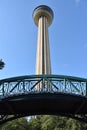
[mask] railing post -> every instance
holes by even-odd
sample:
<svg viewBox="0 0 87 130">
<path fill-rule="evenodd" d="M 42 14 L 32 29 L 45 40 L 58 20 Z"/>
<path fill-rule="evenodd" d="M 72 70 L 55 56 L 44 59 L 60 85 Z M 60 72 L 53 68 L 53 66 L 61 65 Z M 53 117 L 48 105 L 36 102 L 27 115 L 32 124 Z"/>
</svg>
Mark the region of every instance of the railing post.
<svg viewBox="0 0 87 130">
<path fill-rule="evenodd" d="M 86 97 L 87 95 L 87 81 L 86 83 Z"/>
<path fill-rule="evenodd" d="M 64 90 L 65 88 L 64 92 L 66 92 L 66 79 L 64 77 Z"/>
<path fill-rule="evenodd" d="M 4 82 L 3 85 L 2 90 L 2 94 L 4 97 Z"/>
<path fill-rule="evenodd" d="M 24 93 L 26 89 L 25 88 L 25 81 L 23 79 L 23 91 Z"/>
</svg>

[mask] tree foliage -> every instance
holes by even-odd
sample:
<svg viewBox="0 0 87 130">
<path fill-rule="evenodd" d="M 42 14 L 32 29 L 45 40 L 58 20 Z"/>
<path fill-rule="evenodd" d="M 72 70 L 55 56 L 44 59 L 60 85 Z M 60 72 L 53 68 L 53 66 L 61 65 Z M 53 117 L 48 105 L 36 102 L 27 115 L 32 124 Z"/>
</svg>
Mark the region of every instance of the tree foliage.
<svg viewBox="0 0 87 130">
<path fill-rule="evenodd" d="M 17 119 L 13 121 L 9 122 L 5 124 L 0 127 L 0 130 L 87 130 L 87 125 L 85 123 L 79 122 L 70 118 L 63 117 L 57 116 L 43 115 L 45 116 L 37 116 L 30 118 L 29 122 L 27 119 L 28 118 L 23 118 Z"/>
<path fill-rule="evenodd" d="M 17 119 L 13 121 L 9 121 L 9 122 L 1 126 L 0 130 L 30 130 L 29 127 L 28 122 L 26 118 L 19 118 L 21 119 Z"/>
<path fill-rule="evenodd" d="M 2 69 L 5 65 L 5 64 L 2 60 L 1 58 L 0 61 L 0 69 Z"/>
</svg>

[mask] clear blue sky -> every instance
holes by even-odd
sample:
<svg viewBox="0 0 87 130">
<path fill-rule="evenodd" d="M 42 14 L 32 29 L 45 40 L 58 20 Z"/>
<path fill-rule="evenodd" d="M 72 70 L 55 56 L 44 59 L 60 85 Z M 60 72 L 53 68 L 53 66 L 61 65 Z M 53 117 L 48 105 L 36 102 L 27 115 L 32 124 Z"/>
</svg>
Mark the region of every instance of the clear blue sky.
<svg viewBox="0 0 87 130">
<path fill-rule="evenodd" d="M 36 51 L 37 41 L 37 28 L 33 21 L 32 17 L 32 13 L 35 7 L 42 4 L 45 4 L 49 6 L 53 9 L 54 13 L 54 19 L 52 24 L 49 28 L 50 48 L 51 56 L 52 74 L 77 76 L 80 77 L 87 78 L 87 0 L 0 0 L 0 57 L 6 64 L 4 69 L 0 71 L 0 79 L 18 76 L 35 74 Z"/>
</svg>

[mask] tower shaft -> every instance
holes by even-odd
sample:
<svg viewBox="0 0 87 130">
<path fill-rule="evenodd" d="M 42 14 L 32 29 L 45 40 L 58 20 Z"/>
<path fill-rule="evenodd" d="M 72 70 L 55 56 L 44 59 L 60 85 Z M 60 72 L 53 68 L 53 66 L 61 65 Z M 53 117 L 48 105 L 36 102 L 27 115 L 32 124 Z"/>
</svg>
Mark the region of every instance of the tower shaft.
<svg viewBox="0 0 87 130">
<path fill-rule="evenodd" d="M 38 23 L 38 39 L 37 48 L 36 63 L 36 74 L 51 74 L 51 69 L 50 54 L 49 42 L 48 29 L 48 24 L 47 17 L 43 15 L 39 18 Z"/>
</svg>

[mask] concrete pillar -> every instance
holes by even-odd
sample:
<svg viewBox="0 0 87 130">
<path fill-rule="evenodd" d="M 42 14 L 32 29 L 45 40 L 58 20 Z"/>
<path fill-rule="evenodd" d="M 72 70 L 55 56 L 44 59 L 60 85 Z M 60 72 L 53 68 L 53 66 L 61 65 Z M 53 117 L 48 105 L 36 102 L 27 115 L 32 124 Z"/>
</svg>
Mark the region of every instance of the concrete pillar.
<svg viewBox="0 0 87 130">
<path fill-rule="evenodd" d="M 53 17 L 53 11 L 48 6 L 42 5 L 40 6 L 39 6 L 36 8 L 35 9 L 33 13 L 33 16 L 35 24 L 38 26 L 38 37 L 37 48 L 36 63 L 36 72 L 37 76 L 39 74 L 51 74 L 51 68 L 50 53 L 49 41 L 48 30 L 48 26 L 52 23 Z"/>
</svg>

